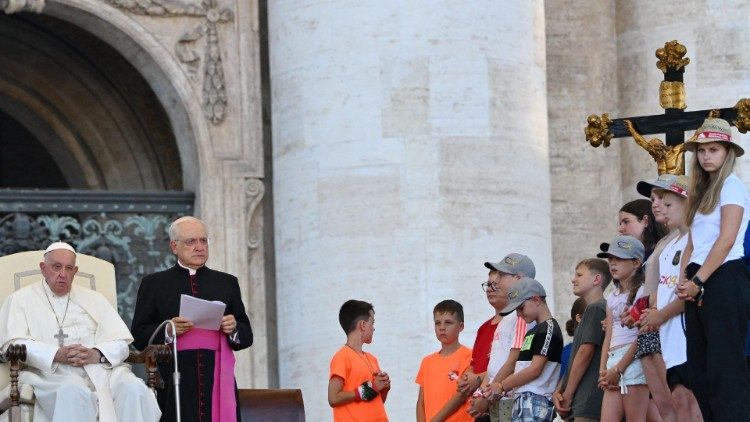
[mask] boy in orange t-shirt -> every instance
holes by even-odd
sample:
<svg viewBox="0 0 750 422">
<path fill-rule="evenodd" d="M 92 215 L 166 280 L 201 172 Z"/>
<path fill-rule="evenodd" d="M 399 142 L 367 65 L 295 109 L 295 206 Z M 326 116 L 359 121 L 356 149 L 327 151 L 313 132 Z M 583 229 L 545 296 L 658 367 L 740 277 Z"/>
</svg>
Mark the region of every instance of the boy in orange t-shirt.
<svg viewBox="0 0 750 422">
<path fill-rule="evenodd" d="M 444 422 L 471 422 L 475 419 L 468 414 L 468 395 L 457 392 L 457 381 L 471 364 L 472 356 L 472 350 L 459 343 L 459 335 L 464 327 L 464 317 L 462 305 L 454 300 L 444 300 L 436 305 L 433 311 L 435 333 L 442 346 L 440 351 L 424 357 L 415 381 L 420 387 L 417 403 L 416 416 L 417 422 Z"/>
<path fill-rule="evenodd" d="M 375 356 L 362 350 L 362 344 L 371 344 L 374 331 L 374 310 L 372 304 L 356 300 L 349 300 L 343 304 L 339 312 L 339 321 L 347 337 L 346 343 L 333 357 L 330 364 L 330 372 L 328 388 L 328 401 L 333 410 L 334 422 L 388 422 L 384 406 L 390 386 L 389 376 L 381 370 Z"/>
</svg>

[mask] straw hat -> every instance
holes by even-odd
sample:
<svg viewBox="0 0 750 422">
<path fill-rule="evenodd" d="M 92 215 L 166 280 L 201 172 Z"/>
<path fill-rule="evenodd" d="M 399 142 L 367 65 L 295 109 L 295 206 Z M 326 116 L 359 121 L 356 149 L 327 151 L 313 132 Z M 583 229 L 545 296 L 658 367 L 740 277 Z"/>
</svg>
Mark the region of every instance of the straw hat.
<svg viewBox="0 0 750 422">
<path fill-rule="evenodd" d="M 685 142 L 684 146 L 685 150 L 693 152 L 697 149 L 698 145 L 713 142 L 723 143 L 729 147 L 734 148 L 737 157 L 744 155 L 744 149 L 732 141 L 731 126 L 727 121 L 719 118 L 710 117 L 705 120 L 703 124 L 696 132 L 694 136 L 690 140 Z"/>
</svg>

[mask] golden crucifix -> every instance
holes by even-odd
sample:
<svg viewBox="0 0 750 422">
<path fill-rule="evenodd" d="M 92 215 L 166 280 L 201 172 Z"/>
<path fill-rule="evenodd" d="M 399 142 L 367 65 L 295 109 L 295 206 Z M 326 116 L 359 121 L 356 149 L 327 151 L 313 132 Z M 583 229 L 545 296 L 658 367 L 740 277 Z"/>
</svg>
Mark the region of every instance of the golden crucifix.
<svg viewBox="0 0 750 422">
<path fill-rule="evenodd" d="M 665 75 L 660 87 L 660 106 L 665 109 L 665 114 L 648 116 L 624 118 L 611 120 L 606 112 L 600 116 L 593 114 L 588 116 L 585 131 L 587 141 L 594 147 L 603 146 L 608 147 L 612 138 L 632 136 L 637 144 L 647 151 L 656 162 L 659 174 L 685 174 L 684 151 L 684 131 L 694 130 L 700 127 L 706 117 L 720 117 L 728 121 L 742 133 L 746 133 L 750 128 L 750 99 L 741 99 L 734 107 L 717 110 L 706 110 L 685 112 L 685 90 L 683 80 L 684 68 L 691 61 L 685 57 L 687 49 L 677 41 L 666 42 L 664 47 L 656 50 L 657 66 Z M 666 142 L 656 138 L 646 139 L 644 135 L 658 134 L 664 132 Z"/>
</svg>

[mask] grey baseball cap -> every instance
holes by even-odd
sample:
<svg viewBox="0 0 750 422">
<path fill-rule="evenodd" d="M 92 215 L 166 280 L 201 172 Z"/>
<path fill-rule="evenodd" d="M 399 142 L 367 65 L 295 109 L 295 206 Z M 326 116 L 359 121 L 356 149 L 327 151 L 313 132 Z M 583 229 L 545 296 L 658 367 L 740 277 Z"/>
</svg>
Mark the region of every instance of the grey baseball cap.
<svg viewBox="0 0 750 422">
<path fill-rule="evenodd" d="M 515 284 L 510 290 L 508 294 L 509 303 L 504 309 L 499 312 L 500 315 L 504 316 L 513 312 L 523 304 L 523 302 L 535 296 L 546 297 L 546 291 L 540 282 L 532 278 L 527 277 L 523 277 L 515 283 Z"/>
<path fill-rule="evenodd" d="M 516 253 L 510 253 L 497 263 L 485 262 L 484 264 L 486 268 L 502 272 L 508 274 L 519 275 L 526 277 L 535 277 L 535 268 L 534 264 L 530 258 L 524 255 Z"/>
<path fill-rule="evenodd" d="M 602 252 L 598 253 L 596 257 L 603 258 L 607 258 L 611 256 L 623 259 L 636 259 L 643 261 L 645 252 L 645 248 L 641 241 L 633 237 L 625 235 L 620 235 L 614 238 L 613 243 L 601 243 L 600 248 Z"/>
<path fill-rule="evenodd" d="M 658 176 L 657 180 L 653 182 L 639 181 L 636 187 L 637 191 L 642 195 L 648 198 L 651 196 L 652 189 L 655 188 L 666 190 L 676 193 L 684 197 L 688 196 L 689 179 L 683 175 L 662 174 Z"/>
</svg>

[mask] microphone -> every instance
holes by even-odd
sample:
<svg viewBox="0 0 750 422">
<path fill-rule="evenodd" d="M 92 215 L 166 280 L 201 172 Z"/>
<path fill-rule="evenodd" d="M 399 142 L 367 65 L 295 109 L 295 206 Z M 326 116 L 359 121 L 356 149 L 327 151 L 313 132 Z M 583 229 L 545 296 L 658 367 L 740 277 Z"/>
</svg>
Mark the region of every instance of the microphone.
<svg viewBox="0 0 750 422">
<path fill-rule="evenodd" d="M 179 382 L 180 376 L 178 368 L 177 349 L 177 342 L 176 327 L 174 323 L 171 319 L 168 319 L 159 324 L 159 325 L 154 331 L 149 340 L 147 345 L 151 345 L 154 339 L 161 328 L 164 327 L 165 340 L 168 336 L 167 327 L 168 324 L 171 328 L 174 335 L 172 336 L 173 356 L 174 365 L 173 380 L 175 388 L 175 401 L 177 422 L 181 422 L 180 407 L 180 395 Z"/>
</svg>

